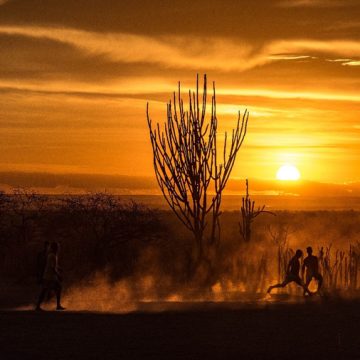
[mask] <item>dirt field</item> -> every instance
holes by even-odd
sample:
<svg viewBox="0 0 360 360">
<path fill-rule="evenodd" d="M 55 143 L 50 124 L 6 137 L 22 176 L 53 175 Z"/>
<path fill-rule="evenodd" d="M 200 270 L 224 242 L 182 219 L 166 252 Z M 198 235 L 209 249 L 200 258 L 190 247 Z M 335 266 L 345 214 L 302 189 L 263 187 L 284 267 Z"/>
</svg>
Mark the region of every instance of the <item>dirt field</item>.
<svg viewBox="0 0 360 360">
<path fill-rule="evenodd" d="M 313 303 L 301 304 L 268 303 L 262 306 L 246 305 L 234 303 L 187 303 L 180 309 L 177 304 L 173 304 L 164 311 L 158 311 L 164 307 L 160 304 L 148 304 L 143 306 L 143 310 L 126 314 L 74 312 L 67 311 L 62 313 L 50 311 L 42 313 L 31 311 L 0 311 L 0 355 L 1 360 L 14 359 L 254 359 L 360 359 L 360 302 Z"/>
</svg>

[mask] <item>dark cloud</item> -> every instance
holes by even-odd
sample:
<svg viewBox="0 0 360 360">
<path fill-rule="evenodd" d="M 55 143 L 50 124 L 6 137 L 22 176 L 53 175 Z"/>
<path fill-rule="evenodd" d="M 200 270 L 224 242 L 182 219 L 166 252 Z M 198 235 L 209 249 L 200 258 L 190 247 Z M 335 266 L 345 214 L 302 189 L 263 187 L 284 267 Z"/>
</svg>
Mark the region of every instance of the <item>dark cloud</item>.
<svg viewBox="0 0 360 360">
<path fill-rule="evenodd" d="M 277 2 L 277 6 L 284 7 L 313 7 L 328 8 L 337 7 L 335 8 L 342 7 L 349 8 L 358 6 L 358 4 L 357 0 L 345 0 L 347 1 L 339 0 L 280 0 Z"/>
<path fill-rule="evenodd" d="M 0 52 L 0 79 L 19 79 L 23 80 L 30 79 L 43 80 L 48 81 L 52 79 L 76 80 L 87 82 L 105 81 L 108 79 L 115 79 L 134 75 L 139 76 L 159 72 L 159 65 L 153 64 L 149 64 L 146 66 L 142 63 L 135 64 L 112 61 L 107 57 L 98 53 L 90 54 L 72 45 L 44 38 L 34 38 L 17 35 L 8 35 L 0 34 L 0 48 L 7 50 Z"/>
<path fill-rule="evenodd" d="M 236 38 L 246 37 L 254 42 L 273 38 L 310 37 L 328 38 L 350 36 L 359 39 L 359 34 L 343 29 L 330 31 L 326 29 L 328 25 L 336 21 L 347 22 L 353 20 L 358 20 L 360 13 L 360 5 L 349 7 L 334 8 L 312 7 L 307 6 L 299 7 L 277 7 L 278 1 L 263 0 L 259 1 L 243 0 L 229 0 L 220 2 L 216 0 L 202 0 L 198 1 L 180 0 L 167 1 L 163 0 L 124 0 L 120 1 L 106 0 L 66 0 L 62 1 L 28 0 L 14 0 L 3 5 L 0 14 L 0 23 L 5 24 L 47 25 L 71 27 L 95 31 L 112 32 L 121 32 L 162 35 L 175 34 L 192 34 L 212 36 L 226 36 Z"/>
<path fill-rule="evenodd" d="M 160 196 L 154 176 L 145 177 L 137 176 L 132 176 L 81 174 L 61 174 L 34 172 L 0 172 L 0 189 L 10 190 L 15 187 L 29 187 L 38 191 L 58 194 L 67 190 L 74 193 L 79 192 L 103 191 L 110 190 L 120 194 L 129 194 L 146 193 Z M 337 184 L 308 181 L 290 182 L 273 181 L 268 180 L 250 179 L 251 192 L 282 194 L 295 194 L 301 196 L 317 196 L 324 193 L 326 197 L 338 196 L 360 196 L 360 183 Z M 244 179 L 230 179 L 226 189 L 228 193 L 242 193 L 244 190 Z"/>
<path fill-rule="evenodd" d="M 89 191 L 109 188 L 128 189 L 136 190 L 152 189 L 156 188 L 156 181 L 154 177 L 142 177 L 130 176 L 108 175 L 80 174 L 60 174 L 33 172 L 0 172 L 0 183 L 13 187 L 53 188 L 60 187 L 67 188 L 65 187 Z"/>
</svg>

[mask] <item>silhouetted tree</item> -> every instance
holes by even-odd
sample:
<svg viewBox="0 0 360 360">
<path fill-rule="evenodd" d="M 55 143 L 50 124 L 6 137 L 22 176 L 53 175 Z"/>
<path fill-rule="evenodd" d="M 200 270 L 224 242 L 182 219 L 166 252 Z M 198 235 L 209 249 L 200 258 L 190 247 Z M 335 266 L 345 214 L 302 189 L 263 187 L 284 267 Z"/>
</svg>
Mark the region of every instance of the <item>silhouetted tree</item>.
<svg viewBox="0 0 360 360">
<path fill-rule="evenodd" d="M 264 210 L 266 205 L 264 205 L 255 209 L 255 201 L 250 200 L 249 190 L 248 179 L 246 179 L 246 196 L 242 198 L 242 206 L 240 211 L 241 213 L 241 222 L 239 222 L 240 232 L 243 240 L 248 243 L 251 239 L 251 228 L 252 224 L 256 217 L 263 213 L 267 213 L 269 214 L 276 215 L 269 211 Z"/>
<path fill-rule="evenodd" d="M 206 112 L 207 102 L 207 78 L 204 74 L 203 92 L 199 95 L 199 79 L 197 79 L 195 92 L 189 91 L 189 108 L 185 110 L 179 81 L 177 95 L 175 91 L 172 100 L 167 105 L 167 120 L 162 128 L 158 122 L 154 127 L 149 114 L 149 107 L 147 103 L 147 118 L 153 152 L 153 163 L 157 180 L 161 190 L 167 202 L 180 221 L 194 234 L 197 252 L 196 258 L 198 262 L 207 257 L 206 253 L 214 244 L 218 243 L 220 230 L 219 225 L 220 208 L 222 194 L 235 162 L 236 156 L 245 138 L 249 114 L 246 109 L 242 117 L 239 111 L 236 127 L 232 132 L 230 143 L 226 132 L 223 148 L 218 150 L 218 121 L 216 111 L 216 102 L 215 83 L 213 83 L 213 93 L 211 99 L 211 111 L 209 119 Z M 209 216 L 211 221 L 210 235 L 206 242 L 203 238 Z M 211 190 L 214 195 L 209 195 Z"/>
<path fill-rule="evenodd" d="M 0 191 L 0 224 L 2 224 L 4 216 L 5 216 L 9 203 L 9 198 L 7 194 L 4 193 L 6 192 Z"/>
<path fill-rule="evenodd" d="M 6 238 L 8 234 L 6 234 L 9 227 L 8 221 L 7 221 L 9 217 L 9 209 L 10 201 L 9 197 L 5 192 L 1 191 L 0 192 L 0 243 L 2 247 L 4 246 L 5 238 Z"/>
</svg>

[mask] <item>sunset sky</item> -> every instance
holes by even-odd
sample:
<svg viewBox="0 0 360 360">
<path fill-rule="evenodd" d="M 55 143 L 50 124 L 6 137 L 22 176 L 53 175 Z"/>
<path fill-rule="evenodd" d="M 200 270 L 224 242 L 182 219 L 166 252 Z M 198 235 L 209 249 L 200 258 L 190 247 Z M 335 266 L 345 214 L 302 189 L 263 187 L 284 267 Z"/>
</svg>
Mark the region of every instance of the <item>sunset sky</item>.
<svg viewBox="0 0 360 360">
<path fill-rule="evenodd" d="M 149 101 L 152 119 L 161 122 L 165 121 L 166 103 L 180 79 L 184 90 L 194 87 L 197 73 L 207 74 L 210 81 L 217 81 L 219 131 L 230 130 L 235 124 L 238 110 L 250 110 L 248 133 L 233 171 L 233 178 L 274 179 L 280 166 L 285 163 L 292 163 L 299 169 L 302 179 L 321 182 L 339 183 L 360 181 L 360 120 L 360 2 L 348 0 L 228 0 L 224 1 L 98 0 L 0 0 L 0 172 L 25 173 L 125 175 L 131 177 L 153 176 L 152 157 L 145 114 L 146 102 Z"/>
</svg>

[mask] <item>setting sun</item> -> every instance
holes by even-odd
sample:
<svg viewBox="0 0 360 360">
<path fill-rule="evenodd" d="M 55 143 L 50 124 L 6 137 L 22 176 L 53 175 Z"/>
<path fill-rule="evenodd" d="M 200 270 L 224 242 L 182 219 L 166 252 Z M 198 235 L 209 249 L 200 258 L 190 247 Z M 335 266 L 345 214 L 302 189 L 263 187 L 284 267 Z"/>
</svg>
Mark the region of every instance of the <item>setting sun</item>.
<svg viewBox="0 0 360 360">
<path fill-rule="evenodd" d="M 289 164 L 284 164 L 286 165 L 281 166 L 277 172 L 276 177 L 279 180 L 289 180 L 294 181 L 299 179 L 300 177 L 300 173 L 298 169 L 293 165 Z"/>
</svg>

